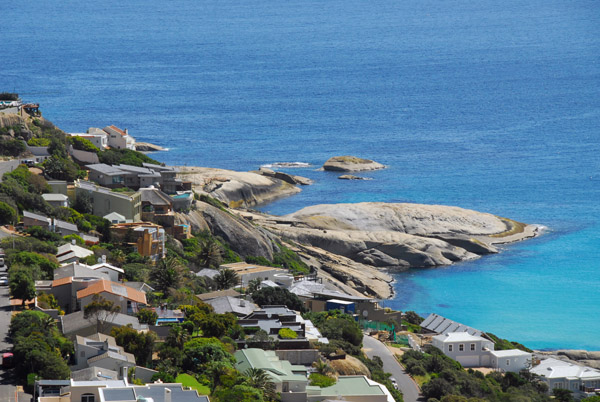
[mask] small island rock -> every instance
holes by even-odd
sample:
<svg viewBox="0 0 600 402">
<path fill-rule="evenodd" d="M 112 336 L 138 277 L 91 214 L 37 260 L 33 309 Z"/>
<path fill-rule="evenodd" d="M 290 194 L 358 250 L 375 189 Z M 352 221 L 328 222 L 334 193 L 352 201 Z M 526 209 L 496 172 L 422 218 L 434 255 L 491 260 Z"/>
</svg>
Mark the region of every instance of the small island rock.
<svg viewBox="0 0 600 402">
<path fill-rule="evenodd" d="M 347 180 L 372 180 L 372 178 L 355 176 L 356 175 L 342 175 L 338 177 L 338 179 Z"/>
<path fill-rule="evenodd" d="M 322 168 L 323 170 L 332 171 L 343 171 L 348 172 L 363 171 L 376 170 L 385 168 L 385 165 L 379 163 L 368 159 L 364 159 L 353 156 L 337 156 L 333 157 L 326 161 Z"/>
</svg>

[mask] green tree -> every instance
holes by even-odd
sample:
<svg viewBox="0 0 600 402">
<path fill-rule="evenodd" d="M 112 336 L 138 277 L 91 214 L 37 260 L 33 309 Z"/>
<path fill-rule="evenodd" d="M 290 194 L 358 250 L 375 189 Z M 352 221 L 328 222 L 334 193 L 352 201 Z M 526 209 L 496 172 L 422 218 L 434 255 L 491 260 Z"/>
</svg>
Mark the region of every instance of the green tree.
<svg viewBox="0 0 600 402">
<path fill-rule="evenodd" d="M 115 305 L 112 301 L 108 300 L 97 294 L 92 297 L 92 301 L 84 307 L 84 319 L 90 319 L 96 323 L 97 332 L 103 333 L 106 328 L 106 323 L 120 312 L 120 306 Z"/>
<path fill-rule="evenodd" d="M 233 387 L 220 389 L 216 391 L 215 395 L 218 401 L 225 402 L 265 402 L 261 391 L 257 389 L 251 387 L 247 385 L 234 385 Z"/>
<path fill-rule="evenodd" d="M 171 327 L 171 328 L 165 340 L 165 345 L 175 348 L 182 349 L 187 341 L 189 340 L 189 332 L 183 328 L 184 327 L 179 325 L 175 325 Z"/>
<path fill-rule="evenodd" d="M 221 246 L 213 236 L 207 236 L 203 238 L 199 241 L 200 250 L 197 256 L 197 260 L 200 266 L 207 267 L 217 268 L 223 259 L 223 251 Z"/>
<path fill-rule="evenodd" d="M 90 152 L 97 153 L 100 151 L 92 142 L 85 138 L 78 136 L 71 136 L 69 139 L 75 149 Z"/>
<path fill-rule="evenodd" d="M 6 203 L 0 201 L 0 225 L 14 224 L 17 216 L 15 209 Z"/>
<path fill-rule="evenodd" d="M 248 290 L 247 288 L 248 293 L 252 294 L 260 289 L 261 281 L 259 278 L 257 278 L 250 280 L 248 283 Z"/>
<path fill-rule="evenodd" d="M 72 206 L 75 210 L 82 214 L 91 214 L 93 211 L 93 205 L 91 196 L 85 191 L 82 191 L 77 193 L 75 200 Z"/>
<path fill-rule="evenodd" d="M 234 271 L 230 269 L 221 269 L 214 279 L 217 285 L 220 290 L 224 289 L 228 289 L 233 287 L 239 284 L 239 275 Z"/>
<path fill-rule="evenodd" d="M 25 301 L 32 299 L 36 296 L 36 292 L 35 285 L 33 278 L 29 270 L 24 268 L 25 269 L 17 269 L 19 270 L 12 269 L 9 281 L 10 292 L 13 298 L 20 299 L 22 300 L 22 306 L 25 306 Z"/>
<path fill-rule="evenodd" d="M 137 365 L 144 366 L 148 365 L 152 359 L 152 353 L 154 349 L 154 344 L 156 340 L 156 335 L 153 331 L 145 332 L 138 332 L 129 325 L 127 326 L 112 328 L 111 333 L 118 345 L 123 347 L 126 352 L 131 353 L 135 356 L 136 362 Z"/>
<path fill-rule="evenodd" d="M 574 402 L 573 393 L 571 390 L 558 388 L 554 388 L 553 390 L 553 394 L 558 401 L 563 402 Z"/>
<path fill-rule="evenodd" d="M 346 341 L 356 346 L 361 346 L 363 335 L 360 326 L 356 322 L 341 318 L 332 318 L 325 321 L 325 322 L 320 328 L 322 334 L 329 339 L 334 339 Z"/>
<path fill-rule="evenodd" d="M 155 324 L 157 319 L 158 319 L 158 314 L 153 310 L 143 308 L 145 309 L 141 309 L 135 314 L 138 319 L 140 323 L 145 324 L 153 325 Z"/>
<path fill-rule="evenodd" d="M 223 361 L 232 365 L 235 363 L 235 358 L 227 350 L 225 346 L 217 338 L 195 338 L 185 343 L 184 348 L 184 369 L 196 372 L 203 372 L 209 362 Z"/>
</svg>

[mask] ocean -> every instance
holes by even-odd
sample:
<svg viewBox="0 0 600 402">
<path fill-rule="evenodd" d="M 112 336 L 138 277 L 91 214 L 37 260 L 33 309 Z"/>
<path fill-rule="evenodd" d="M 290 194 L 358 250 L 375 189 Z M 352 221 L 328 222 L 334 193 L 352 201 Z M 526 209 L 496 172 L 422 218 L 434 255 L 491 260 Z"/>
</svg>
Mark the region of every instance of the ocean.
<svg viewBox="0 0 600 402">
<path fill-rule="evenodd" d="M 600 350 L 600 4 L 593 0 L 469 1 L 379 0 L 253 2 L 178 0 L 171 1 L 107 0 L 101 2 L 8 0 L 0 3 L 1 38 L 0 91 L 17 91 L 24 100 L 38 102 L 44 116 L 66 131 L 77 132 L 113 124 L 126 129 L 139 141 L 149 141 L 170 149 L 153 156 L 167 163 L 250 170 L 276 162 L 305 162 L 311 166 L 285 170 L 316 180 L 299 194 L 260 207 L 273 214 L 285 214 L 311 204 L 371 201 L 431 203 L 466 207 L 548 227 L 542 237 L 503 247 L 501 253 L 462 264 L 395 275 L 396 298 L 384 301 L 385 306 L 427 314 L 433 312 L 536 348 L 571 348 Z M 371 181 L 340 181 L 335 174 L 315 170 L 334 155 L 355 155 L 387 164 L 388 169 L 363 174 Z"/>
</svg>

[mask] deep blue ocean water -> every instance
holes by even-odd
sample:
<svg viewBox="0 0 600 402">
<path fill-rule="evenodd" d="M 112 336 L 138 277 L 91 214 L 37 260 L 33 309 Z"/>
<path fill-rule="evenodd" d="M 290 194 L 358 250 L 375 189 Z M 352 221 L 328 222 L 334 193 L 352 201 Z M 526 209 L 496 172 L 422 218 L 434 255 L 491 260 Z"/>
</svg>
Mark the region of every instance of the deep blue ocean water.
<svg viewBox="0 0 600 402">
<path fill-rule="evenodd" d="M 374 201 L 433 203 L 466 207 L 549 227 L 544 237 L 505 247 L 502 253 L 459 265 L 397 275 L 397 297 L 384 305 L 425 313 L 434 312 L 537 348 L 600 348 L 600 4 L 594 0 L 469 1 L 379 0 L 251 2 L 179 0 L 171 1 L 107 0 L 99 2 L 0 1 L 1 41 L 0 90 L 18 91 L 25 100 L 39 102 L 45 116 L 66 131 L 79 132 L 112 124 L 128 129 L 140 141 L 150 141 L 171 149 L 154 157 L 169 164 L 184 164 L 250 170 L 271 162 L 309 162 L 313 167 L 293 170 L 316 181 L 298 195 L 263 206 L 263 210 L 281 215 L 315 203 Z M 337 180 L 337 175 L 314 170 L 330 157 L 347 154 L 371 158 L 390 166 L 386 170 L 364 174 L 375 180 L 352 182 Z"/>
</svg>

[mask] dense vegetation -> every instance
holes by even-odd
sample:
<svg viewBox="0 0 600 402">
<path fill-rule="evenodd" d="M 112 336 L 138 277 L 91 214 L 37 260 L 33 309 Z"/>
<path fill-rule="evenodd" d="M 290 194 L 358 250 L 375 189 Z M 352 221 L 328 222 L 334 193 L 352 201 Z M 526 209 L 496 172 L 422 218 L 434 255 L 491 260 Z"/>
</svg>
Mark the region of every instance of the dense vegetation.
<svg viewBox="0 0 600 402">
<path fill-rule="evenodd" d="M 461 401 L 460 397 L 465 398 L 470 398 L 469 401 L 514 401 L 520 400 L 535 401 L 548 401 L 546 384 L 528 373 L 519 374 L 509 372 L 505 374 L 495 372 L 485 375 L 478 371 L 469 370 L 465 371 L 459 363 L 447 357 L 437 348 L 429 346 L 424 353 L 410 350 L 402 356 L 401 361 L 408 373 L 412 375 L 421 384 L 423 395 L 430 401 Z"/>
</svg>

